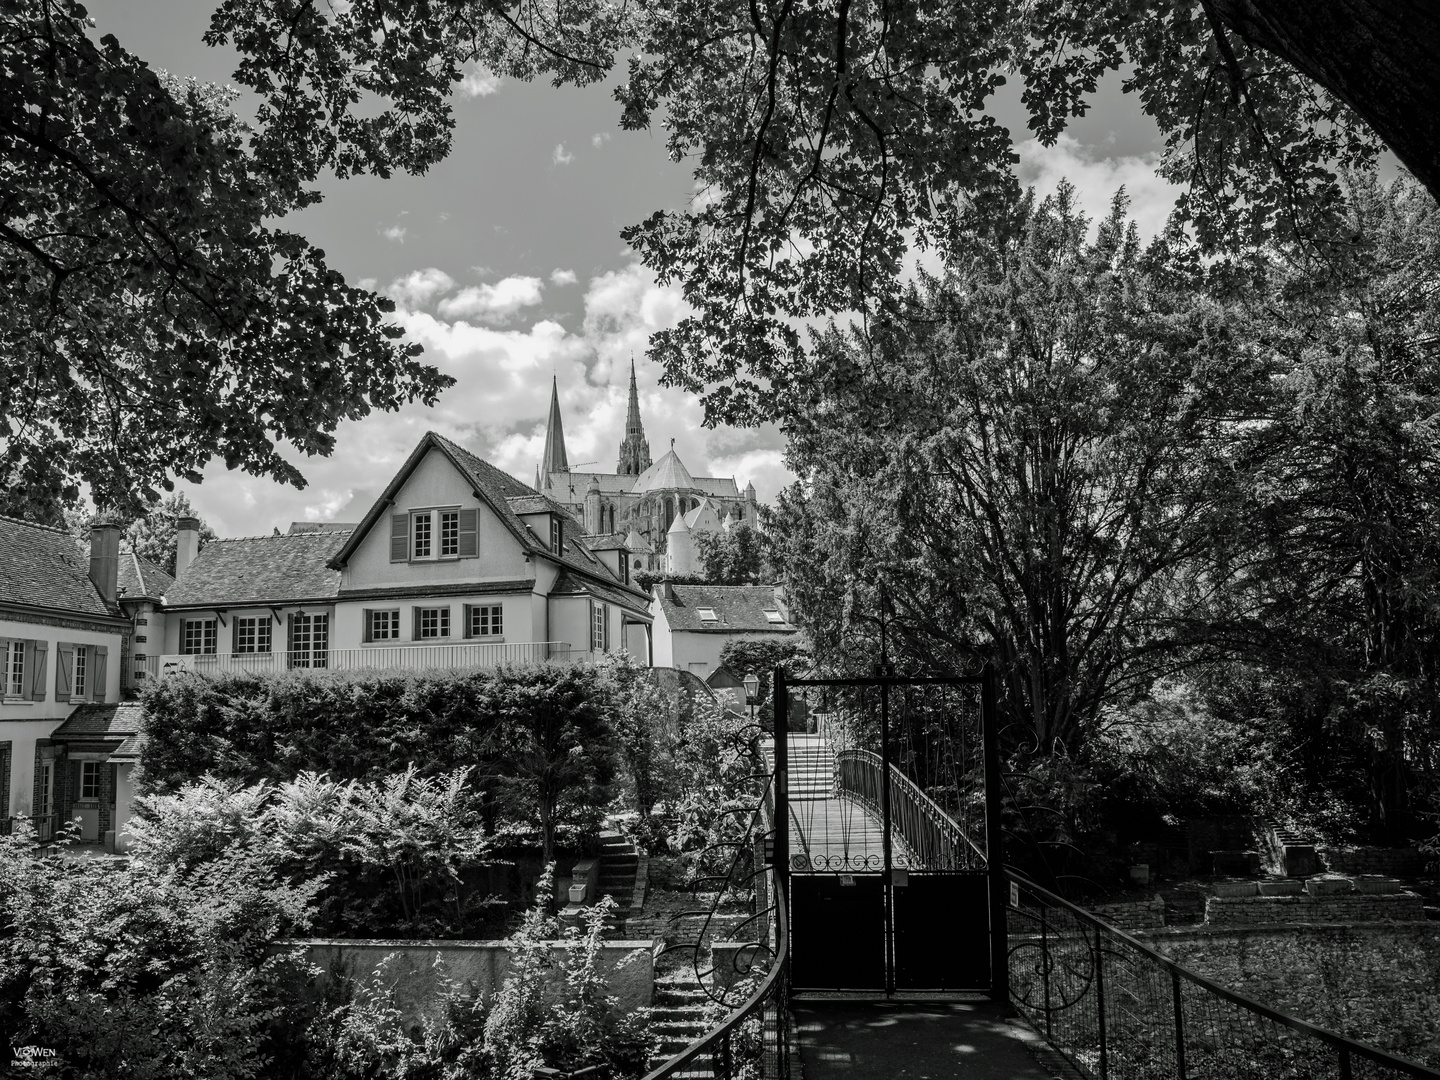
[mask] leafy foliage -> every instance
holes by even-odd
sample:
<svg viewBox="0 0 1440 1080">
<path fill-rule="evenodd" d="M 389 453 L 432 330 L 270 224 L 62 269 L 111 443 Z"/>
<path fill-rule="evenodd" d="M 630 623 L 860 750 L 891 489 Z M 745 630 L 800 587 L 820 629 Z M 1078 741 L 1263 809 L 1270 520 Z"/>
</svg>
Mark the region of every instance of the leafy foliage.
<svg viewBox="0 0 1440 1080">
<path fill-rule="evenodd" d="M 720 664 L 741 678 L 752 672 L 759 678 L 757 720 L 769 730 L 774 718 L 774 702 L 772 692 L 773 673 L 776 668 L 784 668 L 792 676 L 799 677 L 807 673 L 811 665 L 810 651 L 807 643 L 792 637 L 787 639 L 750 639 L 734 638 L 726 641 L 720 652 Z"/>
<path fill-rule="evenodd" d="M 161 568 L 173 577 L 176 567 L 176 524 L 181 517 L 195 518 L 200 521 L 199 537 L 200 547 L 217 536 L 213 529 L 200 517 L 184 492 L 176 492 L 162 499 L 129 525 L 124 537 L 136 554 Z"/>
<path fill-rule="evenodd" d="M 697 534 L 695 539 L 703 568 L 703 583 L 719 585 L 752 585 L 765 584 L 774 577 L 765 557 L 764 540 L 757 530 L 745 523 L 737 523 L 727 531 Z"/>
<path fill-rule="evenodd" d="M 234 92 L 158 75 L 107 34 L 97 45 L 88 34 L 85 9 L 73 0 L 6 0 L 0 7 L 0 156 L 9 179 L 0 232 L 0 280 L 7 298 L 0 339 L 7 364 L 0 382 L 0 411 L 11 420 L 0 442 L 0 469 L 10 500 L 35 509 L 76 501 L 83 482 L 103 512 L 135 514 L 172 485 L 172 475 L 198 481 L 200 467 L 217 454 L 230 466 L 303 487 L 303 475 L 277 452 L 281 439 L 306 454 L 329 453 L 338 421 L 418 400 L 430 403 L 452 380 L 415 360 L 419 347 L 398 342 L 400 326 L 385 321 L 394 304 L 376 294 L 349 286 L 303 238 L 269 223 L 315 198 L 287 161 L 246 149 L 252 133 L 230 110 Z"/>
</svg>

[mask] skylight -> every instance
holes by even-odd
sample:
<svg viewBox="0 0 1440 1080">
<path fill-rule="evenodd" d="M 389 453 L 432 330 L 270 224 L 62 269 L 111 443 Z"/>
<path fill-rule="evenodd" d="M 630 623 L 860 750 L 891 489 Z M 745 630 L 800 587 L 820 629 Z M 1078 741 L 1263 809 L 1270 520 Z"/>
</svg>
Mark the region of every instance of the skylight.
<svg viewBox="0 0 1440 1080">
<path fill-rule="evenodd" d="M 764 612 L 766 618 L 769 623 L 783 623 L 784 619 L 778 610 L 766 609 Z"/>
<path fill-rule="evenodd" d="M 702 607 L 697 609 L 699 616 L 702 621 L 718 621 L 717 615 L 714 609 L 709 607 Z"/>
</svg>

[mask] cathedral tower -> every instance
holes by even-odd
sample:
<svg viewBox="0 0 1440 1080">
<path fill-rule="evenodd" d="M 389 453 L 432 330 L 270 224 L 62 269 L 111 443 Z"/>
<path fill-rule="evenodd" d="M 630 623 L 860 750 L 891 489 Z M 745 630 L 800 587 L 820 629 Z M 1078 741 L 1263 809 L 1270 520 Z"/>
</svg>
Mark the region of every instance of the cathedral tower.
<svg viewBox="0 0 1440 1080">
<path fill-rule="evenodd" d="M 640 415 L 634 363 L 632 357 L 629 393 L 629 400 L 625 436 L 620 446 L 617 474 L 638 476 L 652 465 L 648 443 L 645 439 Z"/>
<path fill-rule="evenodd" d="M 545 445 L 537 479 L 548 487 L 552 473 L 569 471 L 568 459 L 565 446 L 558 396 L 558 380 L 552 375 L 552 397 L 547 425 Z"/>
</svg>

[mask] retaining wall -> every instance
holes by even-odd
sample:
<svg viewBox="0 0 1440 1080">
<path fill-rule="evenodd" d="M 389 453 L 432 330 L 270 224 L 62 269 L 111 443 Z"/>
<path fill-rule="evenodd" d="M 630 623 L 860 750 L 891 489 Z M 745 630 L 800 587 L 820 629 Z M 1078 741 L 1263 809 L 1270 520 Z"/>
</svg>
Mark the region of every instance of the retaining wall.
<svg viewBox="0 0 1440 1080">
<path fill-rule="evenodd" d="M 1424 920 L 1423 899 L 1416 893 L 1369 894 L 1357 892 L 1320 895 L 1206 897 L 1205 925 L 1267 925 L 1297 923 L 1419 922 Z"/>
<path fill-rule="evenodd" d="M 1427 859 L 1414 847 L 1387 848 L 1375 847 L 1343 847 L 1318 845 L 1316 851 L 1330 872 L 1351 875 L 1377 874 L 1395 877 L 1412 878 L 1420 876 L 1425 872 Z"/>
</svg>

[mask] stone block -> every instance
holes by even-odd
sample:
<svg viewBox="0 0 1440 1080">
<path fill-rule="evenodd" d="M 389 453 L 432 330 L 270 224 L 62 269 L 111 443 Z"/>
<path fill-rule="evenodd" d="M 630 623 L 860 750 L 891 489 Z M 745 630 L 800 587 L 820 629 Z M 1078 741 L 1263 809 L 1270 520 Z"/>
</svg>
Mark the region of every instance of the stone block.
<svg viewBox="0 0 1440 1080">
<path fill-rule="evenodd" d="M 1215 896 L 1226 898 L 1249 897 L 1257 895 L 1258 891 L 1258 883 L 1254 881 L 1223 881 L 1214 883 L 1212 887 Z"/>
<path fill-rule="evenodd" d="M 1283 873 L 1293 878 L 1305 878 L 1319 872 L 1321 868 L 1319 859 L 1315 845 L 1289 842 L 1285 842 L 1282 846 Z"/>
<path fill-rule="evenodd" d="M 1362 876 L 1354 880 L 1355 890 L 1360 893 L 1375 895 L 1393 894 L 1404 891 L 1404 885 L 1399 879 L 1376 876 Z"/>
<path fill-rule="evenodd" d="M 1294 879 L 1262 881 L 1258 883 L 1258 892 L 1260 896 L 1268 897 L 1275 896 L 1291 896 L 1301 894 L 1304 890 L 1304 882 Z"/>
<path fill-rule="evenodd" d="M 1355 889 L 1352 879 L 1340 877 L 1313 877 L 1305 881 L 1305 890 L 1311 896 L 1319 897 L 1349 893 Z"/>
</svg>

